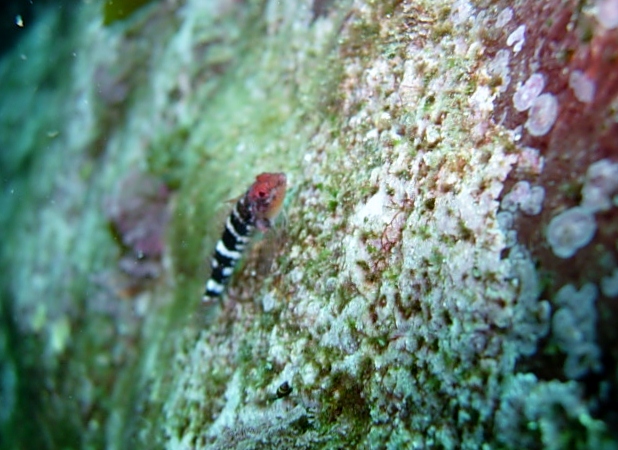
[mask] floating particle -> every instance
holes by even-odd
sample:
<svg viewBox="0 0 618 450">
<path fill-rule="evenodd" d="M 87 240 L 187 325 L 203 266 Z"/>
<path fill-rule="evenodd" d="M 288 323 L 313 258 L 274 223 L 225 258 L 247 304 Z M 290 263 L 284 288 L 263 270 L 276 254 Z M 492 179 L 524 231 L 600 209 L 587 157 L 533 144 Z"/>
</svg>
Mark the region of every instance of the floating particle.
<svg viewBox="0 0 618 450">
<path fill-rule="evenodd" d="M 569 78 L 569 85 L 573 91 L 575 96 L 580 102 L 585 103 L 590 103 L 594 98 L 596 88 L 595 84 L 587 75 L 582 72 L 578 70 L 571 71 Z"/>
<path fill-rule="evenodd" d="M 545 93 L 537 97 L 534 101 L 530 109 L 528 119 L 525 126 L 529 133 L 533 136 L 543 136 L 549 132 L 556 120 L 558 113 L 558 103 L 555 96 L 549 93 Z"/>
<path fill-rule="evenodd" d="M 518 87 L 513 97 L 514 108 L 519 111 L 524 111 L 529 109 L 545 87 L 545 77 L 539 73 L 533 73 L 523 85 Z"/>
<path fill-rule="evenodd" d="M 618 27 L 618 0 L 600 0 L 597 2 L 596 13 L 597 19 L 602 26 L 608 29 L 612 29 Z"/>
<path fill-rule="evenodd" d="M 615 163 L 608 159 L 602 159 L 590 165 L 587 172 L 585 182 L 582 191 L 582 205 L 594 212 L 601 211 L 608 211 L 612 206 L 612 202 L 611 198 L 618 190 L 618 163 Z"/>
<path fill-rule="evenodd" d="M 592 213 L 589 209 L 581 207 L 574 207 L 559 214 L 552 219 L 549 224 L 546 233 L 547 239 L 555 255 L 564 259 L 572 257 L 579 249 L 587 245 L 592 239 L 596 231 L 596 222 Z"/>
<path fill-rule="evenodd" d="M 513 46 L 513 50 L 516 54 L 521 50 L 525 41 L 525 29 L 526 29 L 525 25 L 520 25 L 517 29 L 510 34 L 507 39 L 507 46 Z"/>
</svg>

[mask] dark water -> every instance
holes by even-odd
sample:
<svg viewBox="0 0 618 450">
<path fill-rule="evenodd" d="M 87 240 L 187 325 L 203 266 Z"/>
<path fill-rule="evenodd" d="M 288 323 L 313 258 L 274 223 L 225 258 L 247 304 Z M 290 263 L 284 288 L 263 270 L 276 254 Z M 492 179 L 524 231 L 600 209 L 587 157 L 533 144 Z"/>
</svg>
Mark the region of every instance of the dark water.
<svg viewBox="0 0 618 450">
<path fill-rule="evenodd" d="M 14 46 L 28 29 L 28 26 L 37 20 L 39 11 L 45 7 L 55 7 L 65 9 L 71 7 L 71 2 L 64 0 L 4 0 L 0 5 L 0 55 L 4 54 L 7 50 Z"/>
</svg>

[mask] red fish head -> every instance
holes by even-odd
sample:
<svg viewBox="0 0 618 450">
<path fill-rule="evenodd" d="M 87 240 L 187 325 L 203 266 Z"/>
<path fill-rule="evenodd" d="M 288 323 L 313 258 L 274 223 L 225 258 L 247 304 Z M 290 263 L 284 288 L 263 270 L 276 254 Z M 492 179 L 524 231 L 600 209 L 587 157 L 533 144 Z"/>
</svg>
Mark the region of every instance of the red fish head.
<svg viewBox="0 0 618 450">
<path fill-rule="evenodd" d="M 279 213 L 282 207 L 285 195 L 287 179 L 284 173 L 262 173 L 256 177 L 256 180 L 247 193 L 246 199 L 255 219 L 257 228 L 261 231 L 264 231 L 270 227 L 273 221 Z"/>
</svg>

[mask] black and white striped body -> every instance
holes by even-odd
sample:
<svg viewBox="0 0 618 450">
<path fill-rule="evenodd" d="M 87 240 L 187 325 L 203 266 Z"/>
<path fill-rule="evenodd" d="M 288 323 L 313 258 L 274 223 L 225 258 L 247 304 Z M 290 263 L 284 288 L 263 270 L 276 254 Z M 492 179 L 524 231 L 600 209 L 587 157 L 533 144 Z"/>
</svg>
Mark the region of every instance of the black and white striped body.
<svg viewBox="0 0 618 450">
<path fill-rule="evenodd" d="M 222 237 L 216 244 L 215 251 L 211 261 L 211 276 L 207 283 L 203 298 L 204 303 L 211 303 L 222 295 L 237 262 L 248 244 L 255 228 L 264 233 L 271 228 L 274 220 L 282 208 L 283 202 L 285 196 L 287 179 L 284 173 L 262 173 L 256 177 L 255 181 L 235 205 L 226 222 Z"/>
<path fill-rule="evenodd" d="M 246 196 L 242 196 L 238 201 L 227 219 L 222 237 L 217 243 L 215 249 L 211 262 L 211 266 L 212 270 L 210 278 L 207 282 L 203 298 L 203 302 L 208 303 L 212 302 L 218 298 L 223 294 L 237 262 L 241 257 L 246 246 L 249 242 L 252 234 L 255 228 L 255 219 L 249 207 L 248 209 Z"/>
</svg>

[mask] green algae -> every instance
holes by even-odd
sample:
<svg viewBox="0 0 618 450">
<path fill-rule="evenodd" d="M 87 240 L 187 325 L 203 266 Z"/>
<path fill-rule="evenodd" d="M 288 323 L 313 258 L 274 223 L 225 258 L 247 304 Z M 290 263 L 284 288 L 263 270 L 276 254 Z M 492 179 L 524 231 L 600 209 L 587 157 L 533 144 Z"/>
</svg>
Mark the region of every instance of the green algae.
<svg viewBox="0 0 618 450">
<path fill-rule="evenodd" d="M 154 0 L 105 0 L 103 4 L 103 24 L 108 26 L 115 22 L 128 18 L 130 16 L 147 4 L 152 2 Z"/>
</svg>

